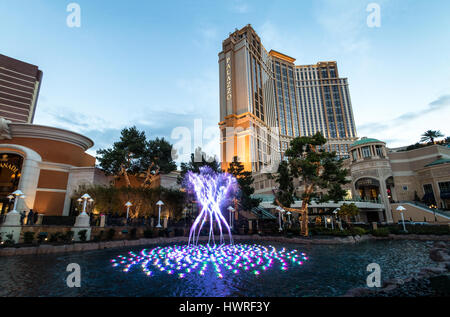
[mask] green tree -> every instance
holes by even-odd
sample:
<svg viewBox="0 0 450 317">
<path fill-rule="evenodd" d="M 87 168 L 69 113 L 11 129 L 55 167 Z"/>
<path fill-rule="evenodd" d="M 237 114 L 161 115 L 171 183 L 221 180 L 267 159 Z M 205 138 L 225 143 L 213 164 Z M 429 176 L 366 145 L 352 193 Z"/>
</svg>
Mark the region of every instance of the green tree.
<svg viewBox="0 0 450 317">
<path fill-rule="evenodd" d="M 290 208 L 286 207 L 276 198 L 276 203 L 286 210 L 301 213 L 301 235 L 308 236 L 308 206 L 313 198 L 320 202 L 334 201 L 337 202 L 343 199 L 347 192 L 341 187 L 349 182 L 346 177 L 349 172 L 342 167 L 343 161 L 337 158 L 335 152 L 326 152 L 320 149 L 327 141 L 320 132 L 313 136 L 309 137 L 298 137 L 292 140 L 285 154 L 288 159 L 288 163 L 290 175 L 299 181 L 299 187 L 296 191 L 301 192 L 302 205 L 300 209 Z"/>
<path fill-rule="evenodd" d="M 275 193 L 275 202 L 278 200 L 282 205 L 286 207 L 290 207 L 294 203 L 295 199 L 295 191 L 293 182 L 293 178 L 290 173 L 289 166 L 287 161 L 282 161 L 279 165 L 277 172 L 276 181 L 279 184 L 278 189 Z"/>
<path fill-rule="evenodd" d="M 250 211 L 251 209 L 259 206 L 261 199 L 252 198 L 251 196 L 255 190 L 252 185 L 253 185 L 254 180 L 251 172 L 244 170 L 244 166 L 238 159 L 238 157 L 234 157 L 228 168 L 228 173 L 234 176 L 237 180 L 239 187 L 240 191 L 238 197 L 242 209 L 246 211 Z"/>
<path fill-rule="evenodd" d="M 144 187 L 149 185 L 154 176 L 158 175 L 161 169 L 165 174 L 176 169 L 176 165 L 172 158 L 172 145 L 163 139 L 147 140 L 144 130 L 140 132 L 135 126 L 121 130 L 120 140 L 114 143 L 112 147 L 107 149 L 101 149 L 97 151 L 99 166 L 109 175 L 124 176 L 127 186 L 131 186 L 129 175 L 138 175 L 145 173 L 145 178 L 142 184 Z"/>
<path fill-rule="evenodd" d="M 345 202 L 339 209 L 337 215 L 342 219 L 344 219 L 348 222 L 346 223 L 350 223 L 351 216 L 352 217 L 353 217 L 359 214 L 359 210 L 357 206 L 353 203 L 349 204 L 345 204 Z"/>
<path fill-rule="evenodd" d="M 200 167 L 205 166 L 209 166 L 213 171 L 218 172 L 222 172 L 220 164 L 215 157 L 210 157 L 199 147 L 195 149 L 195 153 L 192 153 L 190 161 L 186 163 L 186 162 L 181 163 L 180 168 L 180 174 L 177 180 L 179 184 L 183 184 L 182 183 L 187 172 L 190 171 L 196 173 L 200 173 Z"/>
<path fill-rule="evenodd" d="M 439 138 L 445 136 L 438 130 L 429 130 L 422 134 L 421 142 L 429 142 L 434 143 L 436 138 Z"/>
</svg>

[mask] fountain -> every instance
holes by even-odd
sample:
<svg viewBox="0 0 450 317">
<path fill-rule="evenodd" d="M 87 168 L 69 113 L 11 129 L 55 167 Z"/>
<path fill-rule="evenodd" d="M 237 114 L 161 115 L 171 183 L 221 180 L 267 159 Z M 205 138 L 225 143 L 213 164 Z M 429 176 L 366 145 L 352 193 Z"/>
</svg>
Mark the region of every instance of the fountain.
<svg viewBox="0 0 450 317">
<path fill-rule="evenodd" d="M 211 268 L 218 278 L 224 278 L 225 273 L 236 274 L 243 272 L 250 272 L 257 276 L 277 264 L 282 271 L 286 271 L 290 265 L 302 265 L 307 258 L 306 254 L 293 250 L 288 251 L 284 248 L 278 250 L 272 246 L 265 246 L 254 244 L 234 244 L 230 227 L 222 213 L 228 200 L 228 196 L 237 190 L 237 182 L 234 177 L 226 173 L 218 173 L 207 167 L 202 167 L 199 174 L 189 172 L 186 176 L 184 186 L 195 194 L 200 205 L 201 209 L 190 230 L 188 244 L 182 246 L 176 245 L 142 250 L 138 253 L 129 252 L 127 256 L 120 255 L 110 261 L 114 267 L 121 267 L 123 272 L 128 272 L 135 267 L 140 267 L 147 276 L 152 276 L 158 271 L 184 278 L 187 274 L 195 272 L 202 276 Z M 207 223 L 209 227 L 208 242 L 204 245 L 199 243 L 199 239 L 202 229 Z M 216 245 L 215 226 L 219 232 L 218 243 Z M 224 233 L 228 234 L 229 244 L 225 244 Z"/>
</svg>

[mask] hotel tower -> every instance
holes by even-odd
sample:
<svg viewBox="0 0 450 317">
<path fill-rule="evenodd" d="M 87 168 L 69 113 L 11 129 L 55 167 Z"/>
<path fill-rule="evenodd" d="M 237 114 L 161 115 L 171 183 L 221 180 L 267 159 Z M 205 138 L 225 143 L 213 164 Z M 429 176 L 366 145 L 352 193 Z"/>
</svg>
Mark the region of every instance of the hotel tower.
<svg viewBox="0 0 450 317">
<path fill-rule="evenodd" d="M 245 166 L 246 170 L 259 174 L 272 171 L 283 156 L 284 151 L 289 147 L 290 140 L 298 136 L 310 136 L 320 131 L 328 140 L 324 150 L 335 151 L 340 158 L 348 157 L 349 147 L 357 138 L 347 79 L 339 77 L 337 65 L 335 61 L 321 62 L 314 65 L 295 65 L 295 58 L 273 50 L 267 52 L 263 46 L 259 37 L 251 26 L 247 25 L 231 34 L 223 43 L 222 52 L 219 53 L 220 101 L 221 156 L 222 168 L 226 169 L 233 157 L 238 156 Z"/>
<path fill-rule="evenodd" d="M 0 116 L 15 123 L 33 123 L 33 121 L 43 73 L 38 67 L 0 54 Z"/>
</svg>

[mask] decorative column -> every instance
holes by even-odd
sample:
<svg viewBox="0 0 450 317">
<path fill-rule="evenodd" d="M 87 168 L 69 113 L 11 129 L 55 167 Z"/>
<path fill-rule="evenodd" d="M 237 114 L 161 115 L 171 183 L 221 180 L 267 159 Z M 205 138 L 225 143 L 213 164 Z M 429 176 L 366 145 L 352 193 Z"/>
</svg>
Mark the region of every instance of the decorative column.
<svg viewBox="0 0 450 317">
<path fill-rule="evenodd" d="M 80 215 L 76 217 L 76 221 L 72 231 L 74 232 L 74 240 L 76 241 L 80 241 L 79 232 L 84 230 L 88 231 L 86 233 L 86 241 L 90 240 L 91 231 L 90 224 L 90 218 L 88 214 L 86 212 L 87 202 L 91 197 L 87 194 L 85 194 L 81 197 L 83 201 L 83 210 L 80 214 Z"/>
<path fill-rule="evenodd" d="M 385 221 L 388 223 L 393 223 L 392 211 L 387 194 L 386 182 L 383 180 L 378 179 L 380 183 L 381 198 L 383 203 L 385 207 L 385 213 L 386 217 Z"/>
</svg>

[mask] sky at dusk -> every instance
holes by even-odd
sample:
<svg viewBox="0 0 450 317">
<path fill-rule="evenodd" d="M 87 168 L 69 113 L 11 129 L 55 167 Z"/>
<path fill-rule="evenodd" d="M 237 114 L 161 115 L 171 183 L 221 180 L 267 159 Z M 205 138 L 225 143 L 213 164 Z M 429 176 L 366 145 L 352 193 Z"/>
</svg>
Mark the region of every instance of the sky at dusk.
<svg viewBox="0 0 450 317">
<path fill-rule="evenodd" d="M 296 64 L 314 64 L 320 61 L 337 61 L 340 76 L 348 78 L 358 135 L 378 138 L 387 142 L 390 148 L 416 143 L 425 130 L 432 129 L 450 136 L 450 1 L 383 0 L 379 1 L 339 0 L 252 1 L 238 0 L 126 1 L 0 0 L 0 53 L 39 66 L 44 75 L 34 123 L 55 126 L 79 132 L 93 139 L 96 144 L 89 152 L 94 155 L 96 149 L 110 146 L 119 136 L 122 128 L 134 125 L 145 131 L 150 138 L 164 137 L 174 144 L 178 141 L 171 137 L 174 127 L 194 128 L 194 119 L 202 120 L 203 131 L 217 131 L 217 135 L 207 132 L 202 145 L 208 154 L 218 154 L 219 89 L 218 56 L 223 40 L 236 29 L 251 24 L 260 36 L 266 49 L 274 49 L 296 58 Z M 72 2 L 79 3 L 81 10 L 81 28 L 68 28 L 66 6 Z M 371 2 L 381 6 L 381 27 L 368 28 L 366 7 Z"/>
</svg>

